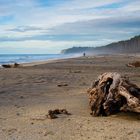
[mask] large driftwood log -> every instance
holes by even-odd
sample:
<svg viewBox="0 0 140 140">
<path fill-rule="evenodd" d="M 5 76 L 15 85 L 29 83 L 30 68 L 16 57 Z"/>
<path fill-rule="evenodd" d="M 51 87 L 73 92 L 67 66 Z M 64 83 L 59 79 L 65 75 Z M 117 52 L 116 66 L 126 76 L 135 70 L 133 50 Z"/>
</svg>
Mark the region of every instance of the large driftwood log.
<svg viewBox="0 0 140 140">
<path fill-rule="evenodd" d="M 15 64 L 3 64 L 2 67 L 5 68 L 17 68 L 21 65 L 17 63 L 13 63 Z"/>
<path fill-rule="evenodd" d="M 120 111 L 130 111 L 140 113 L 140 88 L 136 85 L 130 82 L 129 81 L 128 77 L 122 76 L 118 73 L 105 73 L 101 75 L 100 75 L 97 80 L 93 83 L 92 87 L 88 90 L 89 99 L 89 103 L 91 111 L 91 115 L 95 116 L 99 116 L 101 115 L 106 116 L 116 113 Z"/>
</svg>

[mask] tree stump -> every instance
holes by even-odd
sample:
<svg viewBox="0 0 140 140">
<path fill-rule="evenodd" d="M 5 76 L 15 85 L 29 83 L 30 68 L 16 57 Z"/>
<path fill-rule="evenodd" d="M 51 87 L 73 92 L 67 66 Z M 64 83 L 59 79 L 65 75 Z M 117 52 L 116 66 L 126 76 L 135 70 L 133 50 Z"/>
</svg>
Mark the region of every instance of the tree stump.
<svg viewBox="0 0 140 140">
<path fill-rule="evenodd" d="M 130 82 L 128 77 L 123 76 L 118 73 L 114 72 L 115 73 L 108 72 L 110 73 L 105 73 L 99 76 L 97 80 L 93 83 L 92 87 L 88 90 L 89 100 L 89 104 L 91 111 L 91 115 L 96 116 L 106 116 L 122 111 L 130 111 L 140 113 L 140 88 L 136 85 Z"/>
</svg>

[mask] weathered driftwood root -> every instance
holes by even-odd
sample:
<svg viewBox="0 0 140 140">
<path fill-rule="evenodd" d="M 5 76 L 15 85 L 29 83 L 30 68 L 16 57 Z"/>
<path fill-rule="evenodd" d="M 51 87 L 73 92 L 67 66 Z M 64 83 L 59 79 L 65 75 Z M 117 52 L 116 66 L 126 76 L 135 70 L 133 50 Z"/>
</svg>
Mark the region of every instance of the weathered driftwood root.
<svg viewBox="0 0 140 140">
<path fill-rule="evenodd" d="M 99 115 L 107 116 L 111 114 L 113 114 L 123 110 L 124 111 L 130 111 L 140 113 L 140 88 L 134 84 L 130 83 L 128 78 L 117 73 L 105 73 L 101 75 L 100 75 L 97 80 L 93 83 L 92 87 L 88 90 L 89 99 L 89 103 L 91 111 L 91 115 L 96 116 L 101 116 Z"/>
</svg>

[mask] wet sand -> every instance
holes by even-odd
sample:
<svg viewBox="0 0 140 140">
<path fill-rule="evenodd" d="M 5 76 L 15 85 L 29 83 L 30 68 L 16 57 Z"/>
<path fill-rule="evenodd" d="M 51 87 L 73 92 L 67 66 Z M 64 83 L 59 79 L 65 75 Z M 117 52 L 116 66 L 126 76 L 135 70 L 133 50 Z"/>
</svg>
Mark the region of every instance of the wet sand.
<svg viewBox="0 0 140 140">
<path fill-rule="evenodd" d="M 139 55 L 135 56 L 128 56 L 121 55 L 117 56 L 108 56 L 88 57 L 74 58 L 48 62 L 29 64 L 19 68 L 4 69 L 0 69 L 0 140 L 89 140 L 106 140 L 110 139 L 115 140 L 129 140 L 131 139 L 136 140 L 140 140 L 140 115 L 133 113 L 121 113 L 107 117 L 94 117 L 90 116 L 90 111 L 88 105 L 88 98 L 86 92 L 98 75 L 105 72 L 118 72 L 122 74 L 129 76 L 131 81 L 139 86 L 140 86 L 140 68 L 134 68 L 126 67 L 127 63 L 140 59 Z M 59 115 L 58 119 L 51 120 L 46 118 L 47 113 L 49 109 L 55 109 L 57 108 L 66 108 L 72 115 L 68 116 L 64 115 Z M 63 84 L 68 86 L 57 86 Z"/>
</svg>

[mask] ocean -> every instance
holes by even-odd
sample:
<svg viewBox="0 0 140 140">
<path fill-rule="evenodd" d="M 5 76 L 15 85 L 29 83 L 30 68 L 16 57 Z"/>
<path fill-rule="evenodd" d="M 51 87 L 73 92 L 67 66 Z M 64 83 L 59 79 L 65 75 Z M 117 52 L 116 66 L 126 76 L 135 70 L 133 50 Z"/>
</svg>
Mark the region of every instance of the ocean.
<svg viewBox="0 0 140 140">
<path fill-rule="evenodd" d="M 5 64 L 19 63 L 23 63 L 36 62 L 41 61 L 52 60 L 57 59 L 70 58 L 77 57 L 73 55 L 56 54 L 0 54 L 0 65 Z"/>
</svg>

